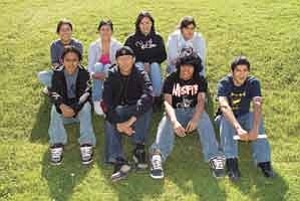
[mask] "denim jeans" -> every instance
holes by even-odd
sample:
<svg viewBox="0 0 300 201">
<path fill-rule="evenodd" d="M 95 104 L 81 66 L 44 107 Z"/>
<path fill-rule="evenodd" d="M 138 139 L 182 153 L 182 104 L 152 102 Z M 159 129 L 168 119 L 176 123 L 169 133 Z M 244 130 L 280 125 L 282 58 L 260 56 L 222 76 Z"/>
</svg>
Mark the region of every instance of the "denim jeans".
<svg viewBox="0 0 300 201">
<path fill-rule="evenodd" d="M 125 135 L 117 131 L 116 125 L 111 123 L 106 120 L 105 123 L 105 162 L 107 163 L 111 163 L 115 162 L 116 158 L 119 157 L 125 158 L 123 151 L 122 142 L 122 138 L 127 135 Z M 151 114 L 152 113 L 151 109 L 145 113 L 137 118 L 137 120 L 134 124 L 133 127 L 135 132 L 131 137 L 133 144 L 145 144 L 147 139 L 149 126 L 150 126 Z M 135 110 L 135 105 L 133 106 L 117 106 L 116 111 L 120 117 L 121 117 L 124 122 L 128 120 L 132 115 L 134 110 Z"/>
<path fill-rule="evenodd" d="M 168 65 L 166 69 L 166 71 L 169 75 L 170 74 L 176 71 L 176 69 L 175 65 Z M 203 70 L 198 74 L 200 75 L 204 77 L 205 77 L 205 68 L 203 68 Z"/>
<path fill-rule="evenodd" d="M 38 77 L 37 75 L 39 81 L 44 85 L 50 88 L 51 88 L 52 77 L 53 75 L 53 70 L 49 70 L 45 71 L 42 71 L 38 73 Z"/>
<path fill-rule="evenodd" d="M 197 130 L 202 147 L 202 153 L 203 151 L 205 161 L 209 161 L 212 158 L 218 156 L 222 156 L 221 152 L 220 154 L 218 143 L 216 139 L 214 129 L 211 121 L 207 113 L 204 111 L 202 114 L 200 119 L 197 125 Z M 175 135 L 170 119 L 165 115 L 162 119 L 159 124 L 155 142 L 151 146 L 150 153 L 154 153 L 158 151 L 161 155 L 164 162 L 172 151 L 174 145 Z M 176 117 L 179 123 L 184 127 L 186 127 L 188 123 L 192 118 L 195 112 L 195 108 L 189 108 L 185 109 L 181 108 L 175 110 Z"/>
<path fill-rule="evenodd" d="M 87 102 L 83 107 L 78 114 L 76 118 L 67 118 L 63 117 L 63 115 L 58 113 L 56 110 L 55 106 L 53 104 L 51 111 L 51 118 L 49 127 L 48 131 L 50 139 L 49 143 L 51 147 L 51 145 L 59 143 L 63 144 L 67 144 L 67 135 L 66 131 L 64 127 L 64 124 L 66 120 L 70 123 L 72 120 L 74 123 L 79 122 L 80 124 L 80 137 L 78 141 L 80 145 L 86 144 L 90 144 L 94 146 L 96 145 L 96 140 L 95 135 L 93 129 L 91 115 L 91 106 L 89 102 Z"/>
<path fill-rule="evenodd" d="M 93 79 L 93 87 L 92 89 L 93 93 L 92 97 L 93 101 L 100 101 L 102 99 L 103 89 L 103 84 L 104 80 Z M 110 64 L 103 65 L 102 63 L 96 63 L 94 67 L 94 72 L 96 73 L 103 72 L 107 75 L 109 67 L 112 65 Z"/>
<path fill-rule="evenodd" d="M 221 146 L 224 152 L 226 158 L 237 158 L 238 156 L 238 141 L 233 139 L 233 137 L 236 133 L 235 129 L 233 127 L 230 123 L 223 115 L 219 115 L 216 119 L 218 125 L 220 129 L 221 141 Z M 266 162 L 270 161 L 270 147 L 269 143 L 267 139 L 258 139 L 256 140 L 251 142 L 252 153 L 252 157 L 255 163 Z M 253 125 L 253 114 L 254 113 L 250 112 L 237 118 L 237 120 L 245 131 L 250 131 Z M 259 134 L 265 134 L 265 128 L 264 130 L 263 120 L 261 120 L 259 127 Z"/>
<path fill-rule="evenodd" d="M 155 62 L 154 62 L 150 64 L 150 70 L 149 75 L 152 82 L 154 94 L 155 97 L 159 97 L 161 95 L 162 87 L 162 79 L 160 69 L 161 68 L 159 64 Z M 137 62 L 136 65 L 137 66 L 143 69 L 144 69 L 143 65 L 145 65 L 141 62 Z"/>
</svg>

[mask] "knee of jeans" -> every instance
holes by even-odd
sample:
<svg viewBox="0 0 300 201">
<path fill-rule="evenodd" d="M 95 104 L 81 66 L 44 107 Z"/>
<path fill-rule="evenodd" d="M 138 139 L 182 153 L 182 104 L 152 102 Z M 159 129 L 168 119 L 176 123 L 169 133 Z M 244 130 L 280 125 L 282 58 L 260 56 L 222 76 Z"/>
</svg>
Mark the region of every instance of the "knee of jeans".
<svg viewBox="0 0 300 201">
<path fill-rule="evenodd" d="M 103 64 L 98 62 L 98 63 L 95 64 L 94 67 L 95 72 L 102 72 L 103 70 Z"/>
<path fill-rule="evenodd" d="M 89 102 L 86 102 L 82 108 L 81 109 L 79 113 L 82 114 L 87 114 L 91 112 L 91 106 Z"/>
</svg>

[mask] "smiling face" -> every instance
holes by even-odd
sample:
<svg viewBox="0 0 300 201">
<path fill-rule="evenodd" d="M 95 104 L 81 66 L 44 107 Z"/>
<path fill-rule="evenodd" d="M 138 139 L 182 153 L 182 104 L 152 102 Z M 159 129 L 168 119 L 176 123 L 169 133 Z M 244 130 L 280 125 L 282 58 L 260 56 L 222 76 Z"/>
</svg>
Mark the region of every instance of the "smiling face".
<svg viewBox="0 0 300 201">
<path fill-rule="evenodd" d="M 120 71 L 122 75 L 127 76 L 131 73 L 133 67 L 134 61 L 134 57 L 130 55 L 123 55 L 118 57 L 117 57 L 116 61 Z"/>
<path fill-rule="evenodd" d="M 248 66 L 243 64 L 244 65 L 237 65 L 235 69 L 234 69 L 232 73 L 233 77 L 234 84 L 237 86 L 240 86 L 244 84 L 249 74 L 249 71 Z"/>
<path fill-rule="evenodd" d="M 179 75 L 180 79 L 184 80 L 185 81 L 192 79 L 193 75 L 195 70 L 193 65 L 189 64 L 184 64 L 180 65 L 180 73 Z"/>
<path fill-rule="evenodd" d="M 102 39 L 107 40 L 111 39 L 113 31 L 112 33 L 112 31 L 111 27 L 108 25 L 103 25 L 99 30 L 100 36 Z"/>
<path fill-rule="evenodd" d="M 67 43 L 68 42 L 71 40 L 72 33 L 72 29 L 69 24 L 62 24 L 60 27 L 59 32 L 58 30 L 58 34 L 60 38 L 62 41 Z"/>
<path fill-rule="evenodd" d="M 187 27 L 183 27 L 181 30 L 182 36 L 183 36 L 185 40 L 189 40 L 193 38 L 194 33 L 195 29 L 195 26 L 193 24 L 189 24 Z"/>
<path fill-rule="evenodd" d="M 147 35 L 151 32 L 151 29 L 153 24 L 149 17 L 145 17 L 140 21 L 139 26 L 140 30 L 142 34 Z"/>
<path fill-rule="evenodd" d="M 64 56 L 63 60 L 63 64 L 65 68 L 69 75 L 70 74 L 74 74 L 80 62 L 79 59 L 78 55 L 74 52 L 69 52 Z"/>
</svg>

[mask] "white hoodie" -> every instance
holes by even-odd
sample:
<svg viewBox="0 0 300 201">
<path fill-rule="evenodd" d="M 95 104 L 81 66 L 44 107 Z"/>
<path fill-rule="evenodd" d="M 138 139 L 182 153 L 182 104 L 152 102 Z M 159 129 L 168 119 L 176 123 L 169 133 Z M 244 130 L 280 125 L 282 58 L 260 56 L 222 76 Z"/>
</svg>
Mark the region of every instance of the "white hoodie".
<svg viewBox="0 0 300 201">
<path fill-rule="evenodd" d="M 191 47 L 198 54 L 202 61 L 203 69 L 201 73 L 203 75 L 205 75 L 205 66 L 206 46 L 205 41 L 201 34 L 196 32 L 194 32 L 194 36 L 189 40 L 185 40 L 182 35 L 180 30 L 178 29 L 169 35 L 167 45 L 167 62 L 168 66 L 174 67 L 175 69 L 174 62 L 181 52 L 182 49 L 186 47 Z"/>
<path fill-rule="evenodd" d="M 101 41 L 100 37 L 99 39 L 98 39 L 90 44 L 88 55 L 88 71 L 91 73 L 93 73 L 95 64 L 98 62 L 102 52 Z M 115 55 L 117 50 L 122 46 L 120 42 L 113 38 L 111 38 L 110 47 L 109 57 L 110 57 L 111 64 L 113 64 L 116 62 L 115 59 Z"/>
</svg>

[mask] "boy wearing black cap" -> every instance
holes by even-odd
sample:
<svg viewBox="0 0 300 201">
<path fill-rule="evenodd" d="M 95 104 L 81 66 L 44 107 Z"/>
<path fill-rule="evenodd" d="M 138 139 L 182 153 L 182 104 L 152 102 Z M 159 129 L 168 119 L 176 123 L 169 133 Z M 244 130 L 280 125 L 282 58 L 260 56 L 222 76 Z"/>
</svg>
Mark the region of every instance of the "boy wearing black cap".
<svg viewBox="0 0 300 201">
<path fill-rule="evenodd" d="M 106 116 L 105 124 L 106 146 L 105 160 L 109 163 L 113 163 L 115 166 L 115 170 L 111 177 L 112 181 L 117 181 L 126 177 L 131 168 L 128 164 L 125 158 L 122 147 L 122 135 L 132 137 L 133 144 L 137 147 L 133 150 L 133 158 L 136 166 L 140 169 L 147 169 L 146 156 L 144 148 L 150 122 L 151 113 L 151 109 L 153 101 L 153 90 L 151 82 L 146 72 L 136 67 L 134 63 L 135 59 L 133 51 L 130 47 L 125 46 L 117 50 L 116 55 L 116 66 L 115 66 L 109 70 L 108 78 L 105 80 L 104 85 L 102 108 Z"/>
<path fill-rule="evenodd" d="M 155 179 L 162 179 L 164 176 L 162 162 L 165 161 L 172 151 L 175 138 L 175 134 L 179 137 L 185 137 L 197 129 L 202 145 L 205 160 L 210 162 L 213 174 L 217 178 L 223 176 L 223 172 L 224 160 L 221 153 L 219 153 L 218 144 L 215 137 L 215 133 L 212 124 L 208 115 L 204 110 L 205 100 L 205 94 L 207 90 L 207 83 L 204 77 L 199 75 L 203 67 L 202 66 L 200 57 L 190 49 L 184 49 L 179 58 L 176 65 L 177 71 L 168 76 L 165 80 L 163 90 L 166 115 L 162 119 L 159 125 L 157 133 L 156 140 L 152 145 L 150 149 L 151 157 L 151 165 L 150 176 Z"/>
<path fill-rule="evenodd" d="M 233 181 L 239 180 L 240 172 L 238 166 L 238 145 L 237 140 L 247 141 L 251 141 L 252 149 L 252 154 L 254 161 L 261 169 L 265 177 L 274 177 L 275 175 L 271 167 L 270 156 L 270 146 L 266 137 L 262 119 L 262 100 L 260 82 L 253 76 L 249 76 L 250 68 L 250 63 L 245 56 L 239 56 L 231 63 L 231 73 L 223 78 L 219 81 L 217 94 L 219 105 L 219 114 L 216 119 L 216 120 L 220 127 L 221 143 L 226 159 L 226 164 L 229 178 Z M 250 107 L 251 101 L 253 106 L 253 112 L 250 112 Z"/>
</svg>

